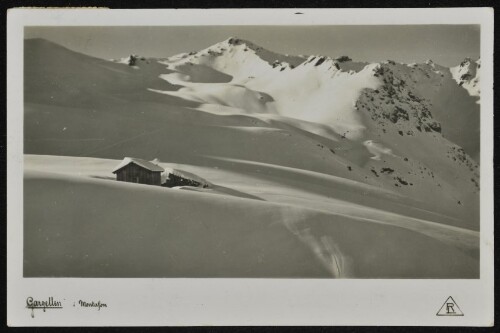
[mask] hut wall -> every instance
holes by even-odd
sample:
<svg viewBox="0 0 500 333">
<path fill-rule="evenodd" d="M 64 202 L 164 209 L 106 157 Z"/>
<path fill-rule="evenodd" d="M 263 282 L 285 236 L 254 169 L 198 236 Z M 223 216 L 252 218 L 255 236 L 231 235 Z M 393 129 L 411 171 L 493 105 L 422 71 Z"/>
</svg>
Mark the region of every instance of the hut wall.
<svg viewBox="0 0 500 333">
<path fill-rule="evenodd" d="M 117 172 L 117 180 L 121 181 L 153 185 L 161 185 L 161 172 L 154 172 L 141 167 L 135 164 L 131 163 Z"/>
</svg>

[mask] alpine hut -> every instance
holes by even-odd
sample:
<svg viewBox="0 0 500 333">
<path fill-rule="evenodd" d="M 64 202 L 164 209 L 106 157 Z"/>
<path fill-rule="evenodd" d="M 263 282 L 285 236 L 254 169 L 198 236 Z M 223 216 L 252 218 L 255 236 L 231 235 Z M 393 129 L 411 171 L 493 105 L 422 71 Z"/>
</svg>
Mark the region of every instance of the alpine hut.
<svg viewBox="0 0 500 333">
<path fill-rule="evenodd" d="M 161 186 L 161 175 L 164 170 L 163 168 L 149 161 L 137 158 L 125 157 L 123 161 L 112 171 L 116 176 L 116 181 L 121 181 L 144 184 Z"/>
</svg>

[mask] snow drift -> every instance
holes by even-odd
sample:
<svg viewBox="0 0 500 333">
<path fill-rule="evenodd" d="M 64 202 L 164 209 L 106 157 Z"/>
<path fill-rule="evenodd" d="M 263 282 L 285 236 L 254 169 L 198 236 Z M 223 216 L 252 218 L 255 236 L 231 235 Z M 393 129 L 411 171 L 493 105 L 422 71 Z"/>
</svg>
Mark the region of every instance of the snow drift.
<svg viewBox="0 0 500 333">
<path fill-rule="evenodd" d="M 364 213 L 347 203 L 338 202 L 336 209 L 324 210 L 297 205 L 290 201 L 286 203 L 217 195 L 111 181 L 86 175 L 88 171 L 106 173 L 104 166 L 118 162 L 110 160 L 92 161 L 85 159 L 28 156 L 25 183 L 25 197 L 30 206 L 25 212 L 25 276 L 152 277 L 158 276 L 181 277 L 333 277 L 341 278 L 358 277 L 439 277 L 443 278 L 464 277 L 476 277 L 478 233 L 467 230 L 369 209 Z M 50 164 L 59 165 L 59 169 L 48 168 L 51 172 L 42 171 L 44 159 Z M 40 191 L 44 191 L 44 197 L 39 196 Z M 77 165 L 88 165 L 82 169 Z"/>
</svg>

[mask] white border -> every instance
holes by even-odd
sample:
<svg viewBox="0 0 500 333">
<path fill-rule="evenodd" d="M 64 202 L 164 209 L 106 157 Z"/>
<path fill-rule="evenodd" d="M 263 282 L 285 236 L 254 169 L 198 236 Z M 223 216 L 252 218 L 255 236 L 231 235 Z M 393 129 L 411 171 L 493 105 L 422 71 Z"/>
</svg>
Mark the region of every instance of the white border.
<svg viewBox="0 0 500 333">
<path fill-rule="evenodd" d="M 7 317 L 9 326 L 87 326 L 268 325 L 425 325 L 448 326 L 492 326 L 494 317 L 493 303 L 493 88 L 493 8 L 433 9 L 288 9 L 190 10 L 16 9 L 8 11 L 7 104 L 7 154 L 8 224 Z M 108 25 L 138 26 L 143 25 L 213 25 L 215 21 L 217 25 L 294 25 L 419 24 L 481 24 L 481 219 L 480 280 L 385 280 L 269 279 L 112 279 L 22 278 L 23 228 L 23 200 L 23 29 L 25 25 L 53 26 Z M 37 313 L 33 319 L 25 306 L 28 295 L 42 299 L 51 296 L 64 301 L 64 309 Z M 436 313 L 448 296 L 453 296 L 466 316 L 460 317 L 436 317 Z M 69 305 L 80 298 L 104 300 L 109 307 L 100 311 L 80 310 Z M 293 15 L 300 11 L 304 15 Z"/>
</svg>

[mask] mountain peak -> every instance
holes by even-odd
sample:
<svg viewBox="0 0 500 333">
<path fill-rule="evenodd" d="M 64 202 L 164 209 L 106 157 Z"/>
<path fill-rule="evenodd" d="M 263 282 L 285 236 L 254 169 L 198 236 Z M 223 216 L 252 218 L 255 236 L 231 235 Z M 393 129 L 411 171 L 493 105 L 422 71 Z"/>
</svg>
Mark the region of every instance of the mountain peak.
<svg viewBox="0 0 500 333">
<path fill-rule="evenodd" d="M 305 57 L 299 56 L 292 56 L 273 52 L 262 47 L 250 41 L 234 36 L 215 44 L 197 52 L 185 53 L 170 57 L 166 59 L 174 66 L 181 66 L 185 64 L 195 64 L 207 66 L 234 77 L 254 77 L 263 73 L 276 70 L 281 71 L 294 68 L 305 61 Z"/>
<path fill-rule="evenodd" d="M 304 63 L 304 65 L 310 64 L 311 63 L 316 67 L 321 66 L 326 67 L 330 67 L 334 66 L 337 70 L 341 68 L 339 66 L 337 60 L 332 58 L 333 57 L 316 55 L 310 55 Z"/>
<path fill-rule="evenodd" d="M 475 61 L 469 57 L 466 57 L 458 66 L 450 68 L 453 77 L 458 84 L 466 89 L 471 96 L 475 96 L 479 97 L 480 93 L 480 73 L 481 63 L 480 59 Z"/>
<path fill-rule="evenodd" d="M 470 64 L 472 61 L 473 60 L 469 57 L 467 57 L 460 63 L 460 67 L 463 67 Z"/>
<path fill-rule="evenodd" d="M 222 42 L 222 43 L 227 45 L 230 47 L 244 46 L 246 50 L 250 49 L 257 52 L 262 50 L 266 50 L 264 48 L 248 40 L 246 40 L 235 36 L 229 38 Z"/>
<path fill-rule="evenodd" d="M 232 36 L 224 41 L 231 45 L 240 45 L 242 44 L 253 45 L 255 44 L 247 40 L 240 38 L 236 36 Z"/>
</svg>

